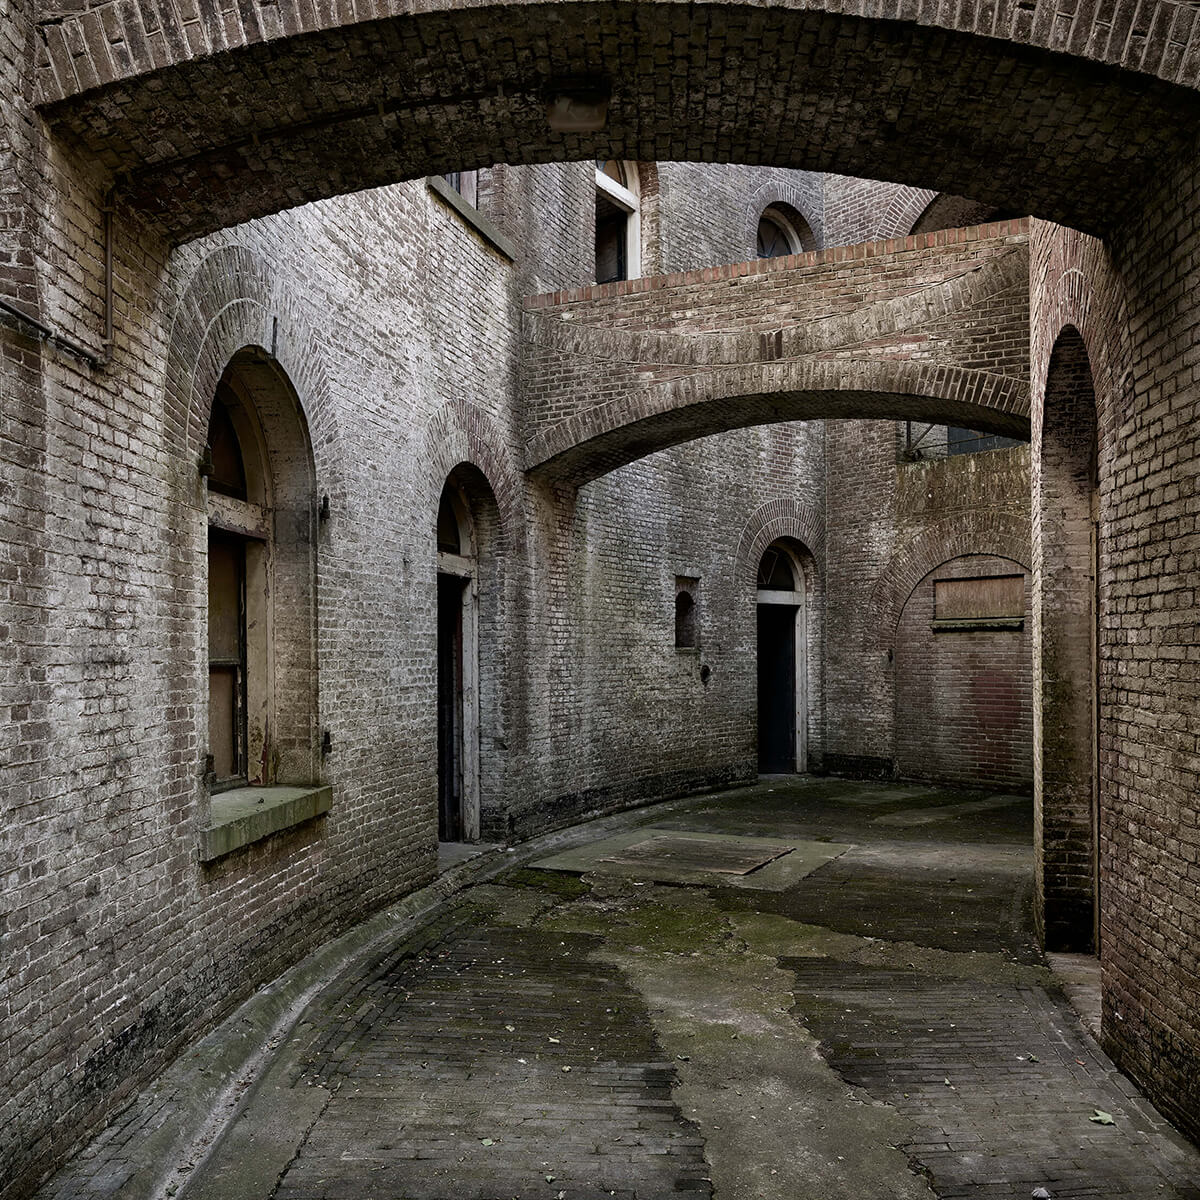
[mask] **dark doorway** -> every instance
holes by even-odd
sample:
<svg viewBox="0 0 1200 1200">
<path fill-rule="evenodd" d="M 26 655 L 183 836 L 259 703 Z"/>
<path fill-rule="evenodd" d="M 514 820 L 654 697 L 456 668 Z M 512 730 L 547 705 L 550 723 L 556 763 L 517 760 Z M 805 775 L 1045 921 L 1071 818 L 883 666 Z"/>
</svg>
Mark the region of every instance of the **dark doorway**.
<svg viewBox="0 0 1200 1200">
<path fill-rule="evenodd" d="M 796 609 L 792 606 L 760 603 L 757 608 L 758 753 L 760 773 L 793 773 L 796 769 L 795 687 L 796 683 Z"/>
<path fill-rule="evenodd" d="M 439 823 L 438 836 L 440 841 L 462 841 L 464 834 L 463 811 L 463 594 L 466 580 L 439 572 L 437 579 L 438 744 Z"/>
</svg>

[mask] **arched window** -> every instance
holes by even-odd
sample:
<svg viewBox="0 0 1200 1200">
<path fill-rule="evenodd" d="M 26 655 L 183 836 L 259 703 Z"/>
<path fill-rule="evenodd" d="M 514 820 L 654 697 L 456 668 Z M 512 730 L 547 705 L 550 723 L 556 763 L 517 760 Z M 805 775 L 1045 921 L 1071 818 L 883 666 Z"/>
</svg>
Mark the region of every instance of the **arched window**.
<svg viewBox="0 0 1200 1200">
<path fill-rule="evenodd" d="M 696 602 L 699 581 L 696 577 L 677 576 L 674 615 L 675 647 L 679 649 L 696 649 L 699 645 L 699 622 Z"/>
<path fill-rule="evenodd" d="M 795 253 L 795 248 L 783 224 L 772 215 L 765 213 L 759 219 L 757 235 L 757 254 L 759 258 L 769 258 L 785 256 Z"/>
<path fill-rule="evenodd" d="M 796 591 L 796 579 L 791 554 L 778 543 L 773 543 L 765 552 L 760 562 L 757 583 L 759 589 L 775 591 Z"/>
<path fill-rule="evenodd" d="M 756 253 L 758 258 L 773 258 L 803 253 L 817 248 L 817 239 L 802 215 L 790 205 L 780 202 L 768 206 L 759 216 L 756 238 Z"/>
<path fill-rule="evenodd" d="M 208 427 L 206 451 L 208 548 L 208 784 L 214 794 L 242 786 L 267 787 L 279 784 L 313 784 L 318 768 L 316 707 L 314 550 L 315 492 L 307 428 L 295 394 L 279 367 L 262 351 L 246 349 L 234 357 L 217 387 Z"/>
<path fill-rule="evenodd" d="M 262 626 L 262 578 L 269 555 L 270 482 L 261 453 L 261 442 L 253 412 L 243 407 L 226 377 L 218 387 L 207 436 L 211 470 L 209 480 L 208 593 L 209 687 L 209 748 L 213 791 L 247 784 L 257 773 L 252 770 L 261 761 L 267 719 L 263 710 L 264 692 L 258 666 L 264 656 L 248 643 L 247 630 Z M 255 659 L 254 681 L 251 685 L 250 659 Z"/>
<path fill-rule="evenodd" d="M 637 164 L 618 160 L 596 160 L 596 212 L 595 237 L 596 281 L 600 283 L 635 278 L 641 274 L 640 233 L 640 195 Z"/>
</svg>

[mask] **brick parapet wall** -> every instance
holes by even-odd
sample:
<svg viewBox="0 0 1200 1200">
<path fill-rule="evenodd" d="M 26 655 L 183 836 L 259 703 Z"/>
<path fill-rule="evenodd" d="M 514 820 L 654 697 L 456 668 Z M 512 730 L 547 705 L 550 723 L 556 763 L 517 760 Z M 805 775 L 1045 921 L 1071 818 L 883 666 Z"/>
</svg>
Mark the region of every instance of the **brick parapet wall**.
<svg viewBox="0 0 1200 1200">
<path fill-rule="evenodd" d="M 1012 245 L 1026 244 L 1031 222 L 1023 218 L 964 228 L 940 230 L 929 233 L 873 239 L 775 258 L 746 260 L 707 266 L 693 270 L 567 289 L 524 297 L 523 304 L 527 310 L 547 309 L 679 288 L 687 288 L 812 267 L 834 267 L 939 247 L 959 247 L 1001 239 Z M 602 318 L 597 314 L 590 319 L 598 323 Z M 979 250 L 985 253 L 992 248 L 980 246 Z"/>
</svg>

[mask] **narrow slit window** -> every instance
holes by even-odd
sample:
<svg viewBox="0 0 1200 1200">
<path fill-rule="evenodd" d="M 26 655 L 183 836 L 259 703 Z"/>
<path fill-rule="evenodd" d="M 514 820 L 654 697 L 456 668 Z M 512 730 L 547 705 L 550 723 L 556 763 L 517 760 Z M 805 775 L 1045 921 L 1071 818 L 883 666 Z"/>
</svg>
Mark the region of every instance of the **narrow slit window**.
<svg viewBox="0 0 1200 1200">
<path fill-rule="evenodd" d="M 675 648 L 688 649 L 699 647 L 699 638 L 697 600 L 698 579 L 690 577 L 676 577 L 676 586 L 674 620 Z"/>
</svg>

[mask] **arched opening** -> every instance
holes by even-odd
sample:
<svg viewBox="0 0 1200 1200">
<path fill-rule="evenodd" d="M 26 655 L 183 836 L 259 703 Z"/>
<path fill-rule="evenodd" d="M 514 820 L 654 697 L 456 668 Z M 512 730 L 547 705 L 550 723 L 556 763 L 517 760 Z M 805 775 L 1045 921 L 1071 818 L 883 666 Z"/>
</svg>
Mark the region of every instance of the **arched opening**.
<svg viewBox="0 0 1200 1200">
<path fill-rule="evenodd" d="M 941 192 L 931 200 L 912 227 L 911 234 L 920 234 L 965 227 L 1015 218 L 1025 215 L 1010 208 L 961 196 Z"/>
<path fill-rule="evenodd" d="M 1038 907 L 1046 949 L 1092 953 L 1099 950 L 1098 621 L 1098 545 L 1097 430 L 1094 386 L 1088 351 L 1078 330 L 1067 326 L 1054 345 L 1047 374 L 1040 436 L 1034 455 L 1034 519 L 1038 524 L 1034 620 L 1035 708 L 1035 786 Z"/>
<path fill-rule="evenodd" d="M 804 217 L 793 207 L 781 202 L 768 205 L 759 216 L 756 238 L 756 253 L 758 258 L 771 258 L 803 253 L 817 248 L 817 240 Z"/>
<path fill-rule="evenodd" d="M 633 162 L 596 159 L 595 267 L 597 284 L 635 278 L 641 274 L 640 186 L 637 164 Z"/>
<path fill-rule="evenodd" d="M 234 356 L 220 380 L 213 401 L 204 456 L 207 491 L 208 556 L 208 781 L 210 793 L 246 786 L 313 783 L 318 769 L 315 646 L 314 474 L 306 422 L 293 388 L 276 362 L 261 350 L 248 348 Z"/>
<path fill-rule="evenodd" d="M 485 725 L 494 739 L 499 705 L 492 665 L 498 624 L 498 599 L 496 583 L 496 541 L 499 531 L 498 510 L 490 486 L 479 470 L 464 463 L 452 471 L 441 492 L 436 523 L 436 640 L 438 759 L 438 837 L 441 842 L 478 842 L 486 815 L 486 797 L 494 793 L 491 783 L 495 765 L 481 757 Z"/>
<path fill-rule="evenodd" d="M 1027 791 L 1031 785 L 1032 716 L 1028 616 L 1028 572 L 1022 564 L 998 555 L 979 553 L 948 559 L 926 575 L 908 596 L 896 625 L 894 640 L 894 752 L 896 773 L 902 777 L 971 786 L 999 787 L 1007 791 Z"/>
<path fill-rule="evenodd" d="M 807 680 L 807 591 L 801 546 L 781 538 L 768 546 L 759 563 L 756 600 L 756 644 L 758 755 L 759 772 L 765 774 L 789 774 L 807 771 L 807 735 L 808 713 Z"/>
<path fill-rule="evenodd" d="M 699 646 L 698 614 L 696 608 L 695 589 L 699 581 L 686 577 L 677 577 L 674 616 L 675 647 L 679 649 L 693 649 Z"/>
</svg>

